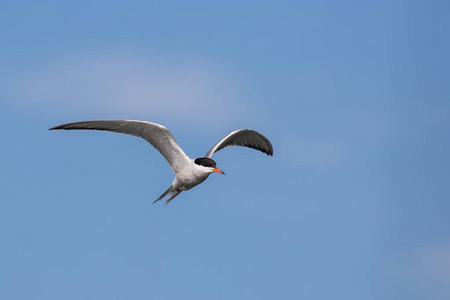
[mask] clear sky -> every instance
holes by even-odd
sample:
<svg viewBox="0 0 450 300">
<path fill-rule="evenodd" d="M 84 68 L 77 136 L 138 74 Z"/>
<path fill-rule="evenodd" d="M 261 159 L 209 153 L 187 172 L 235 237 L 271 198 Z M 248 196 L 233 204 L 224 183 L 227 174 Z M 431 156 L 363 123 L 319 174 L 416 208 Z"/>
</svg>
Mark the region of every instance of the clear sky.
<svg viewBox="0 0 450 300">
<path fill-rule="evenodd" d="M 1 144 L 0 169 L 0 299 L 320 299 L 367 300 L 384 299 L 450 299 L 450 59 L 450 1 L 56 1 L 2 1 L 0 5 L 0 105 Z M 201 157 L 225 134 L 239 128 L 253 128 L 268 137 L 274 146 L 274 157 L 240 147 L 227 148 L 212 156 L 227 175 L 212 174 L 205 183 L 176 197 L 168 206 L 151 203 L 170 186 L 174 175 L 163 157 L 142 139 L 113 133 L 88 131 L 47 131 L 51 127 L 68 122 L 97 119 L 135 119 L 156 122 L 168 127 L 189 157 Z"/>
</svg>

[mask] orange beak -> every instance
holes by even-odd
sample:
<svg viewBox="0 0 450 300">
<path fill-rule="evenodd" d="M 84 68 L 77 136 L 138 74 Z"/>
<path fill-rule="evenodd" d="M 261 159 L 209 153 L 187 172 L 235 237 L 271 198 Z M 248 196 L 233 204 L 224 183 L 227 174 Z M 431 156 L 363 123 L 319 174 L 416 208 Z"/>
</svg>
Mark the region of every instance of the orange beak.
<svg viewBox="0 0 450 300">
<path fill-rule="evenodd" d="M 225 173 L 221 170 L 217 168 L 215 168 L 211 171 L 215 172 L 225 175 Z"/>
</svg>

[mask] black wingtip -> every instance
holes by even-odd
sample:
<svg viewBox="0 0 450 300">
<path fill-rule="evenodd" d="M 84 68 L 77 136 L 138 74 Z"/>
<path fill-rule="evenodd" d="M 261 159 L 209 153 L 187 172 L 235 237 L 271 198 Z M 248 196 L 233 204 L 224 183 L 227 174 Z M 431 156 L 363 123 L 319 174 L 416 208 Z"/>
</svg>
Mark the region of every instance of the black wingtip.
<svg viewBox="0 0 450 300">
<path fill-rule="evenodd" d="M 267 140 L 268 144 L 270 147 L 270 148 L 264 151 L 261 152 L 263 152 L 269 156 L 273 156 L 273 149 L 271 144 L 270 141 Z"/>
<path fill-rule="evenodd" d="M 56 130 L 63 129 L 63 126 L 62 128 L 60 124 L 59 126 L 56 126 L 49 129 L 50 130 Z"/>
</svg>

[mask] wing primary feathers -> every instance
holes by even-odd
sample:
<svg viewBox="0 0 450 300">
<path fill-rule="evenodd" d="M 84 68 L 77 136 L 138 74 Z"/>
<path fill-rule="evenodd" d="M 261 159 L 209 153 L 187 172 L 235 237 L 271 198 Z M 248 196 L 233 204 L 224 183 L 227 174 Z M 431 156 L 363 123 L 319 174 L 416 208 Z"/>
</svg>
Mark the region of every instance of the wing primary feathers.
<svg viewBox="0 0 450 300">
<path fill-rule="evenodd" d="M 224 148 L 230 146 L 239 146 L 246 147 L 258 150 L 268 155 L 273 156 L 273 149 L 272 145 L 268 139 L 264 136 L 256 131 L 248 129 L 241 129 L 232 132 L 226 136 L 215 145 L 209 150 L 205 157 L 211 157 L 215 152 L 219 151 Z"/>
</svg>

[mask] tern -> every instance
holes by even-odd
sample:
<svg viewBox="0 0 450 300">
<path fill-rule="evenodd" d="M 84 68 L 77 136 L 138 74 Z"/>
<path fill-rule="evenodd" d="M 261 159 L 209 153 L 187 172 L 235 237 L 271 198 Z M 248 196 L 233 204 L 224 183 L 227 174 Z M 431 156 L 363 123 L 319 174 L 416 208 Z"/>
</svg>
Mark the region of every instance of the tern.
<svg viewBox="0 0 450 300">
<path fill-rule="evenodd" d="M 214 153 L 228 146 L 239 146 L 251 148 L 258 150 L 268 155 L 273 156 L 273 147 L 269 140 L 264 136 L 256 131 L 249 129 L 242 129 L 231 132 L 223 138 L 208 151 L 204 157 L 192 159 L 183 151 L 171 133 L 165 126 L 147 121 L 127 120 L 99 120 L 95 121 L 84 121 L 63 124 L 49 129 L 50 130 L 95 130 L 108 131 L 136 136 L 142 138 L 148 142 L 161 153 L 170 165 L 175 175 L 172 185 L 157 199 L 152 204 L 162 200 L 165 196 L 169 195 L 166 201 L 166 205 L 173 199 L 183 191 L 187 191 L 206 180 L 210 174 L 214 172 L 225 174 L 223 171 L 216 167 L 216 162 L 210 158 Z"/>
</svg>

